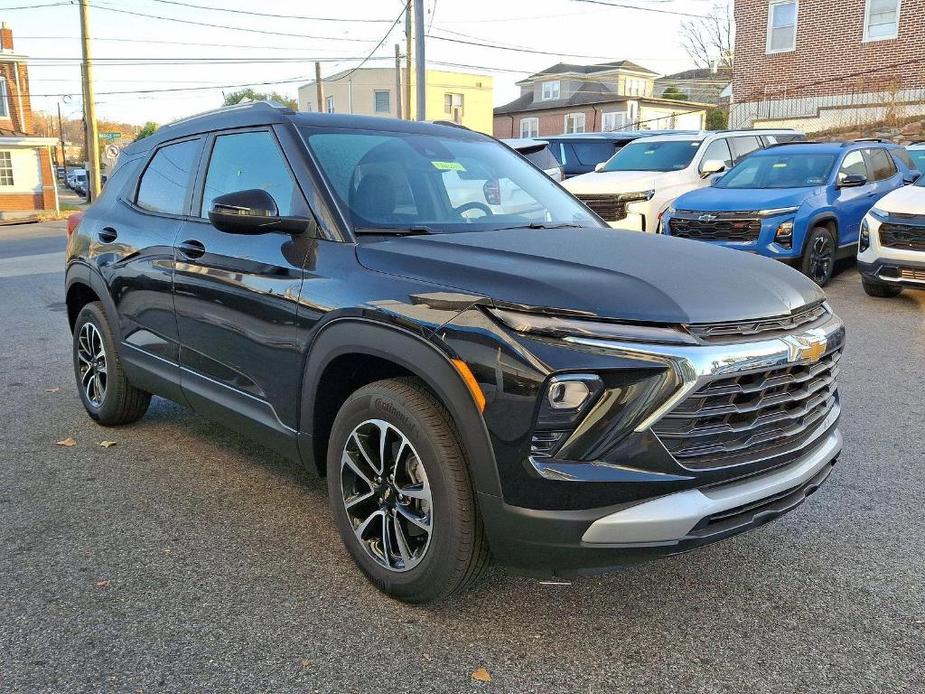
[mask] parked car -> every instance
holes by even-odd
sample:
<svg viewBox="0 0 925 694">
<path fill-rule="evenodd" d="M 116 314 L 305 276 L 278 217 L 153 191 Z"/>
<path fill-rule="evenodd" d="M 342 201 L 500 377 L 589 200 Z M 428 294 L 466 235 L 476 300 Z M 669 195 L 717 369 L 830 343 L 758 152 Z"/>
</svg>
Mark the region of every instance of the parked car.
<svg viewBox="0 0 925 694">
<path fill-rule="evenodd" d="M 858 248 L 857 262 L 865 292 L 874 297 L 892 297 L 898 295 L 904 287 L 916 289 L 925 289 L 925 177 L 920 177 L 915 185 L 897 189 L 880 199 L 865 217 L 861 224 Z"/>
<path fill-rule="evenodd" d="M 332 519 L 355 562 L 378 588 L 404 601 L 429 602 L 461 590 L 482 574 L 492 560 L 535 575 L 568 575 L 684 552 L 762 524 L 798 505 L 827 479 L 841 447 L 836 372 L 845 330 L 814 283 L 780 263 L 670 238 L 612 231 L 556 183 L 492 138 L 454 126 L 337 114 L 299 113 L 259 103 L 198 116 L 165 127 L 126 148 L 106 189 L 67 240 L 65 292 L 78 394 L 90 418 L 107 427 L 141 419 L 153 394 L 176 400 L 326 475 Z M 534 200 L 533 211 L 512 214 L 474 201 L 455 208 L 449 203 L 460 172 L 489 181 L 508 179 Z M 324 547 L 305 548 L 306 562 L 323 560 Z"/>
<path fill-rule="evenodd" d="M 806 139 L 801 133 L 789 130 L 746 130 L 742 131 L 720 131 L 652 136 L 639 139 L 625 146 L 603 165 L 600 170 L 567 180 L 563 185 L 597 213 L 612 227 L 657 233 L 660 215 L 676 197 L 689 191 L 709 185 L 710 176 L 728 169 L 750 153 L 785 140 Z"/>
<path fill-rule="evenodd" d="M 77 168 L 69 170 L 67 175 L 66 184 L 70 189 L 74 190 L 78 183 L 79 177 L 86 181 L 87 173 L 86 169 Z"/>
<path fill-rule="evenodd" d="M 884 195 L 915 180 L 920 172 L 908 168 L 902 147 L 884 142 L 863 140 L 843 143 L 798 143 L 775 146 L 755 153 L 723 175 L 710 187 L 686 193 L 675 200 L 662 217 L 662 232 L 674 236 L 699 240 L 763 255 L 793 264 L 819 284 L 824 286 L 830 278 L 837 258 L 855 255 L 861 221 L 872 205 Z"/>
<path fill-rule="evenodd" d="M 551 151 L 548 142 L 544 140 L 529 138 L 517 138 L 513 139 L 503 139 L 502 142 L 516 151 L 556 181 L 561 181 L 563 176 L 561 167 Z"/>
<path fill-rule="evenodd" d="M 79 173 L 74 176 L 72 188 L 75 193 L 81 196 L 86 196 L 88 188 L 88 177 L 86 173 Z"/>
<path fill-rule="evenodd" d="M 590 172 L 607 160 L 628 143 L 640 138 L 660 134 L 668 134 L 686 132 L 673 130 L 655 131 L 634 130 L 632 131 L 623 131 L 563 134 L 543 137 L 549 144 L 552 152 L 562 168 L 564 179 Z"/>
<path fill-rule="evenodd" d="M 906 149 L 911 157 L 917 169 L 925 173 L 925 141 L 917 141 L 907 146 Z"/>
</svg>

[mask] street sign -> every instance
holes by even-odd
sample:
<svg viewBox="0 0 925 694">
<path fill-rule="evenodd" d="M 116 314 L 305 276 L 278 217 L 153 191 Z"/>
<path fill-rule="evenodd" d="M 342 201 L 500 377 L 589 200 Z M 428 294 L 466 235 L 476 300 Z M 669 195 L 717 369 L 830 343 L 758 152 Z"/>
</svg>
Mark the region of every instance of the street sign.
<svg viewBox="0 0 925 694">
<path fill-rule="evenodd" d="M 99 135 L 102 140 L 111 142 L 122 138 L 122 132 L 101 132 Z"/>
<path fill-rule="evenodd" d="M 106 157 L 114 162 L 117 159 L 120 153 L 120 148 L 113 144 L 109 144 L 111 145 L 107 145 L 104 151 Z"/>
</svg>

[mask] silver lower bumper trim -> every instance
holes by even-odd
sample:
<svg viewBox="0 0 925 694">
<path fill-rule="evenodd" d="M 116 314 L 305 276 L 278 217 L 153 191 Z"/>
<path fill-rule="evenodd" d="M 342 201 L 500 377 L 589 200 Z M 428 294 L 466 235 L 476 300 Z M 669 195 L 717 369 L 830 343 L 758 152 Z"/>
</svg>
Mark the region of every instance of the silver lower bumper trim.
<svg viewBox="0 0 925 694">
<path fill-rule="evenodd" d="M 583 543 L 598 545 L 672 545 L 684 540 L 697 524 L 705 517 L 744 505 L 754 503 L 809 482 L 838 454 L 842 446 L 842 434 L 836 430 L 808 455 L 781 468 L 737 482 L 703 489 L 693 489 L 671 494 L 619 511 L 596 520 L 585 532 L 582 538 Z"/>
</svg>

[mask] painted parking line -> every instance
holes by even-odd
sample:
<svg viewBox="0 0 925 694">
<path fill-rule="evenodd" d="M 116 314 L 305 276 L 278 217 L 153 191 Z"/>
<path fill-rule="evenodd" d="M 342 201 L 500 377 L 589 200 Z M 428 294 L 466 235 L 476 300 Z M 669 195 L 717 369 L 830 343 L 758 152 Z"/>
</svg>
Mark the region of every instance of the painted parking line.
<svg viewBox="0 0 925 694">
<path fill-rule="evenodd" d="M 0 259 L 0 278 L 4 278 L 38 274 L 64 272 L 64 256 L 63 252 L 48 253 Z"/>
</svg>

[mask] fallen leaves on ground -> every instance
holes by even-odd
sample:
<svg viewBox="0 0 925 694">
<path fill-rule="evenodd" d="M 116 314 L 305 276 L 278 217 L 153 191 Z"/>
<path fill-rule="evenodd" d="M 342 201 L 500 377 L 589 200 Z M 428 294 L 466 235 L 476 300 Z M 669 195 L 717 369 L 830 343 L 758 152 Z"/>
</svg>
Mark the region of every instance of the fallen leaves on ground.
<svg viewBox="0 0 925 694">
<path fill-rule="evenodd" d="M 71 447 L 76 446 L 77 442 L 73 437 L 68 437 L 64 439 L 56 442 L 56 445 L 62 447 Z"/>
<path fill-rule="evenodd" d="M 106 588 L 110 586 L 111 582 L 110 580 L 99 580 L 101 581 L 97 581 L 96 586 L 99 588 Z"/>
<path fill-rule="evenodd" d="M 116 445 L 115 441 L 106 440 L 99 442 L 99 446 L 107 449 L 111 447 Z"/>
<path fill-rule="evenodd" d="M 471 678 L 476 681 L 483 682 L 491 682 L 492 678 L 491 674 L 483 667 L 479 667 L 471 673 Z"/>
<path fill-rule="evenodd" d="M 312 663 L 310 659 L 302 659 L 301 662 L 302 668 L 306 670 L 310 668 Z"/>
<path fill-rule="evenodd" d="M 61 387 L 50 387 L 52 388 L 47 388 L 46 387 L 45 392 L 50 393 L 57 393 L 61 391 Z"/>
</svg>

